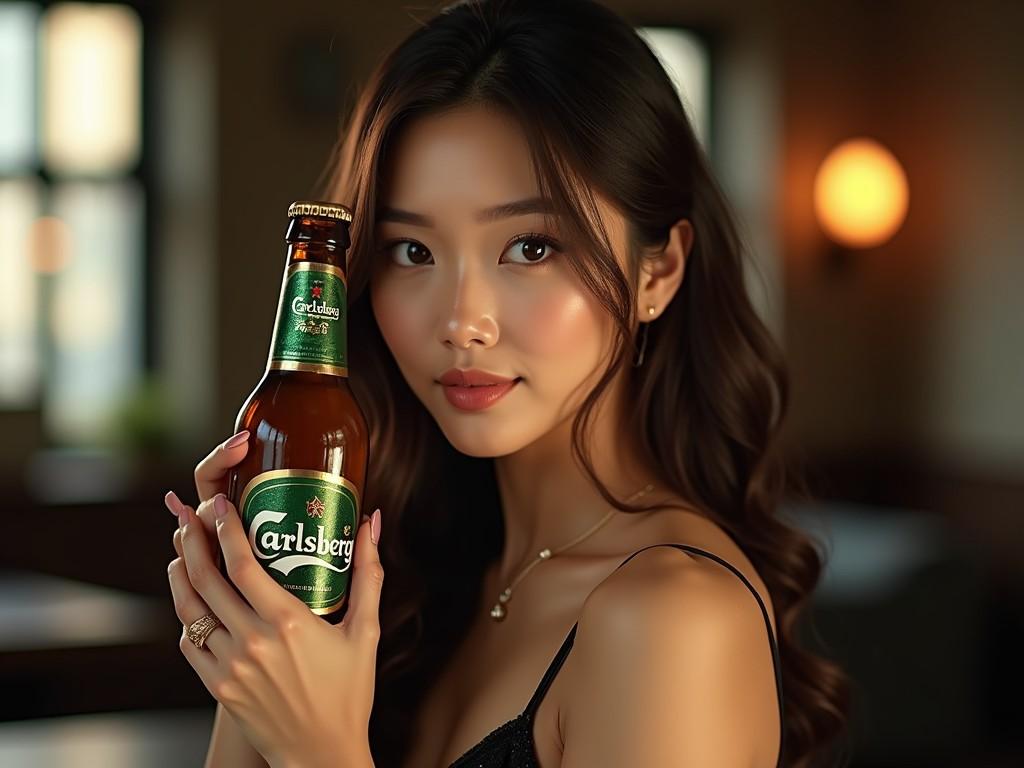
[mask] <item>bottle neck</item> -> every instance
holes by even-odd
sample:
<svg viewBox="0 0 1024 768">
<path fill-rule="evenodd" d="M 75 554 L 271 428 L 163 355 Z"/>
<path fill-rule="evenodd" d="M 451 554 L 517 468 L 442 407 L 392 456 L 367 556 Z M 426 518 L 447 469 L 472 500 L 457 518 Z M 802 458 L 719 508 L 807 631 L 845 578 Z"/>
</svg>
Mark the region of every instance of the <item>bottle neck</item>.
<svg viewBox="0 0 1024 768">
<path fill-rule="evenodd" d="M 296 263 L 310 262 L 326 264 L 345 271 L 345 250 L 322 243 L 300 243 L 289 243 L 287 250 L 286 267 Z"/>
<path fill-rule="evenodd" d="M 345 254 L 350 245 L 349 223 L 344 221 L 306 217 L 296 217 L 289 220 L 285 236 L 288 247 L 289 264 L 294 260 L 313 259 L 345 269 Z"/>
<path fill-rule="evenodd" d="M 290 242 L 289 246 L 267 369 L 308 372 L 336 376 L 348 376 L 347 333 L 347 279 L 343 268 L 345 255 L 344 249 L 313 242 Z"/>
</svg>

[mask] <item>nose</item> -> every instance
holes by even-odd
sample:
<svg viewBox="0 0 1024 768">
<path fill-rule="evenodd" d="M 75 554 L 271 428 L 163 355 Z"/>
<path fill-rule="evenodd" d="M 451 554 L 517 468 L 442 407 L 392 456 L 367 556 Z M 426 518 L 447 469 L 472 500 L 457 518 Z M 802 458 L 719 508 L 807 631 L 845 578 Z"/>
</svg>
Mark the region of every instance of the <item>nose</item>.
<svg viewBox="0 0 1024 768">
<path fill-rule="evenodd" d="M 475 343 L 485 347 L 494 346 L 498 337 L 497 323 L 494 318 L 492 295 L 486 284 L 486 278 L 477 267 L 465 265 L 455 277 L 453 295 L 450 302 L 446 302 L 447 311 L 444 313 L 440 339 L 443 344 L 458 349 L 466 349 Z"/>
</svg>

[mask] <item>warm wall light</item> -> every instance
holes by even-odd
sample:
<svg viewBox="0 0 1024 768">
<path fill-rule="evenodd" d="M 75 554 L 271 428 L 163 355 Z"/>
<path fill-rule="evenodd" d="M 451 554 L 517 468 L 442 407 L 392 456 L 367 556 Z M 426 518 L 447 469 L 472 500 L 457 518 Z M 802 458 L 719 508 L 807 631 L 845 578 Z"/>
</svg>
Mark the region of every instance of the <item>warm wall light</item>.
<svg viewBox="0 0 1024 768">
<path fill-rule="evenodd" d="M 813 193 L 815 214 L 826 234 L 839 245 L 851 248 L 866 248 L 879 245 L 890 239 L 900 228 L 906 216 L 909 195 L 906 175 L 900 163 L 890 151 L 873 139 L 859 138 L 845 141 L 830 152 L 816 174 Z"/>
</svg>

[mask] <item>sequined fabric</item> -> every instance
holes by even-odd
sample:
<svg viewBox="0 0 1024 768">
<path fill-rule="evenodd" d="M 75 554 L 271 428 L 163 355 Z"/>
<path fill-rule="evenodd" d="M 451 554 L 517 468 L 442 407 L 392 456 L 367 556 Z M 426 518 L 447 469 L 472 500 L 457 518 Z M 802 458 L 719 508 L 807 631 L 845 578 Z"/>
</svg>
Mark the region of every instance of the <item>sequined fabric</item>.
<svg viewBox="0 0 1024 768">
<path fill-rule="evenodd" d="M 532 737 L 532 721 L 525 712 L 500 726 L 451 764 L 450 768 L 539 768 Z"/>
</svg>

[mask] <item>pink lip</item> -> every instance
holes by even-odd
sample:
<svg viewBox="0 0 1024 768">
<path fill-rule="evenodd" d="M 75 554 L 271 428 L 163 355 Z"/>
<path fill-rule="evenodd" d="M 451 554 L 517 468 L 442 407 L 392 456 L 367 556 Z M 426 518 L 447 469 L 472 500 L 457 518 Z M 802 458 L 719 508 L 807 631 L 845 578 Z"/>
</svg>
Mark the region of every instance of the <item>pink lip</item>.
<svg viewBox="0 0 1024 768">
<path fill-rule="evenodd" d="M 443 386 L 445 396 L 452 405 L 464 411 L 478 411 L 488 408 L 510 391 L 522 378 L 511 378 L 483 370 L 472 368 L 467 369 L 451 368 L 443 373 L 437 381 Z"/>
<path fill-rule="evenodd" d="M 519 380 L 517 379 L 500 384 L 473 386 L 444 385 L 443 389 L 446 397 L 453 406 L 466 411 L 477 411 L 485 409 L 491 406 L 499 400 L 518 384 Z"/>
<path fill-rule="evenodd" d="M 478 369 L 472 368 L 463 370 L 456 368 L 451 368 L 443 373 L 438 380 L 441 384 L 448 386 L 479 386 L 512 383 L 514 379 Z"/>
</svg>

